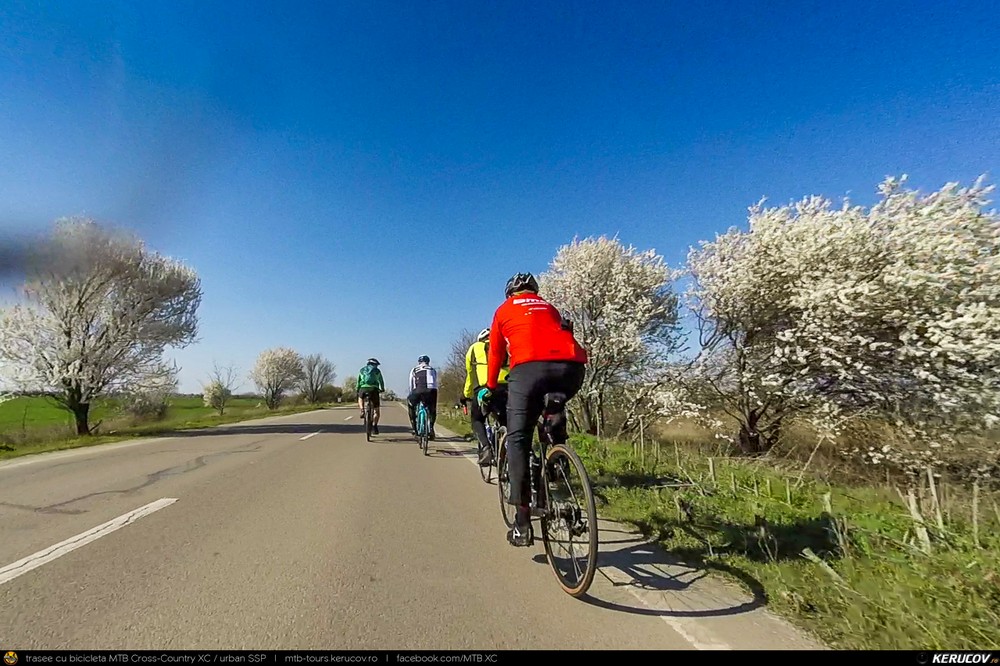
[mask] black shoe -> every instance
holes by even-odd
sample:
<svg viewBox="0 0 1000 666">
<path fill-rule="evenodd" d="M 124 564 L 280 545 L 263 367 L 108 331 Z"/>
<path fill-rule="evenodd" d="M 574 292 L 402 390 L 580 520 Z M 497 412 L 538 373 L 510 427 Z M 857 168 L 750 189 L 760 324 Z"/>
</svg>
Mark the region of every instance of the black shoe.
<svg viewBox="0 0 1000 666">
<path fill-rule="evenodd" d="M 528 527 L 517 525 L 508 531 L 507 536 L 508 542 L 515 547 L 528 547 L 533 545 L 533 538 L 532 529 L 529 523 Z"/>
<path fill-rule="evenodd" d="M 374 435 L 378 435 L 379 434 L 379 430 L 377 425 L 374 425 L 373 427 L 373 431 L 372 431 Z"/>
<path fill-rule="evenodd" d="M 479 460 L 478 458 L 479 465 L 484 467 L 491 465 L 493 461 L 492 458 L 491 452 L 487 447 L 479 451 Z"/>
</svg>

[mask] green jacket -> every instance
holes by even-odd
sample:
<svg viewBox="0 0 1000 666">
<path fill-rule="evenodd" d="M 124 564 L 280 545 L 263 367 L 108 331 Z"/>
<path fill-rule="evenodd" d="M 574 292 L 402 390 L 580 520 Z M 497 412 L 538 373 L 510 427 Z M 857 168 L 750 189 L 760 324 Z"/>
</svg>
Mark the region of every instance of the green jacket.
<svg viewBox="0 0 1000 666">
<path fill-rule="evenodd" d="M 384 393 L 384 380 L 379 368 L 371 365 L 367 365 L 359 371 L 356 387 L 357 391 L 368 388 L 375 388 Z"/>
</svg>

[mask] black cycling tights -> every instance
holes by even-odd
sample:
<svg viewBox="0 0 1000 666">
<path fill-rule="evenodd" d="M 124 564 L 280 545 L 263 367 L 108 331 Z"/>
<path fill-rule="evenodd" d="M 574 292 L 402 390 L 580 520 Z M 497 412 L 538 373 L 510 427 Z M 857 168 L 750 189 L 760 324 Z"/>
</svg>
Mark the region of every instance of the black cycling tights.
<svg viewBox="0 0 1000 666">
<path fill-rule="evenodd" d="M 513 367 L 508 377 L 507 425 L 508 431 L 507 441 L 508 461 L 511 487 L 510 504 L 525 506 L 530 503 L 530 486 L 528 482 L 528 457 L 534 430 L 544 407 L 544 397 L 546 393 L 564 393 L 568 402 L 581 389 L 585 376 L 585 365 L 574 362 L 527 362 Z"/>
</svg>

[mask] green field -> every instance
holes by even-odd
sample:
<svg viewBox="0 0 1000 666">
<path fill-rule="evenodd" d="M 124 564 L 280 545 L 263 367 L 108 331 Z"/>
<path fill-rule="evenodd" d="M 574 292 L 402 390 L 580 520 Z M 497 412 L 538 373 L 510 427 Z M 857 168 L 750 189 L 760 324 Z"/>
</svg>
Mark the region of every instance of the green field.
<svg viewBox="0 0 1000 666">
<path fill-rule="evenodd" d="M 916 537 L 921 530 L 894 490 L 887 487 L 833 485 L 806 476 L 799 486 L 798 475 L 779 471 L 769 464 L 734 458 L 706 458 L 691 441 L 647 443 L 645 450 L 617 442 L 576 435 L 571 439 L 594 483 L 600 515 L 630 524 L 661 544 L 670 556 L 726 577 L 765 600 L 769 607 L 837 649 L 924 649 L 947 650 L 1000 649 L 1000 512 L 995 497 L 983 492 L 973 524 L 968 493 L 958 488 L 937 488 L 945 505 L 938 523 L 929 491 L 921 493 L 930 553 Z M 470 437 L 468 418 L 443 409 L 438 421 L 463 436 Z"/>
<path fill-rule="evenodd" d="M 174 396 L 168 400 L 168 409 L 164 418 L 157 420 L 141 420 L 122 413 L 117 402 L 105 399 L 91 408 L 91 427 L 97 426 L 97 431 L 92 437 L 76 437 L 71 415 L 47 397 L 22 397 L 0 404 L 0 459 L 55 450 L 93 445 L 141 436 L 154 436 L 172 431 L 230 423 L 255 418 L 313 410 L 327 405 L 312 405 L 289 401 L 274 412 L 265 408 L 259 398 L 233 398 L 222 416 L 204 405 L 200 396 Z"/>
</svg>

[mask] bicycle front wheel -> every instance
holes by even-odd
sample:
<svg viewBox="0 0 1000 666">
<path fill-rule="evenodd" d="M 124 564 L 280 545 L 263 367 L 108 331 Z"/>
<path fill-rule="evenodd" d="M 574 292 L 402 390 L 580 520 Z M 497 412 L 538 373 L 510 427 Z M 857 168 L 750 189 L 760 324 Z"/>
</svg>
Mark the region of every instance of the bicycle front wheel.
<svg viewBox="0 0 1000 666">
<path fill-rule="evenodd" d="M 515 525 L 516 508 L 509 503 L 510 493 L 510 476 L 508 466 L 506 439 L 506 428 L 497 435 L 497 486 L 502 517 L 507 527 L 511 528 Z"/>
<path fill-rule="evenodd" d="M 598 520 L 595 500 L 588 474 L 578 454 L 567 446 L 560 444 L 550 447 L 546 455 L 547 485 L 546 493 L 548 510 L 540 522 L 543 541 L 547 559 L 562 589 L 572 597 L 580 597 L 587 592 L 593 581 L 598 565 Z M 564 556 L 557 556 L 556 551 L 565 552 Z"/>
</svg>

